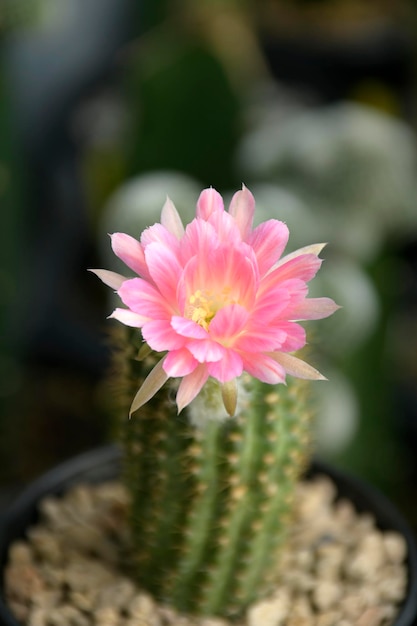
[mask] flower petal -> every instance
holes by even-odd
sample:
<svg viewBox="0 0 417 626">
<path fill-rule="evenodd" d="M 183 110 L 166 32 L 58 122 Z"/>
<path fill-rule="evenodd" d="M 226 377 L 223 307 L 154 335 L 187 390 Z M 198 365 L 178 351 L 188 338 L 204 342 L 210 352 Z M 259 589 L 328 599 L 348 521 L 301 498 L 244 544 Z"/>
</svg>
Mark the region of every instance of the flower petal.
<svg viewBox="0 0 417 626">
<path fill-rule="evenodd" d="M 144 339 L 152 349 L 158 352 L 164 352 L 168 350 L 177 350 L 183 347 L 185 342 L 185 338 L 179 335 L 175 331 L 172 327 L 169 319 L 165 320 L 160 320 L 146 321 L 142 329 L 142 334 Z"/>
<path fill-rule="evenodd" d="M 208 188 L 202 191 L 197 202 L 197 208 L 196 215 L 204 220 L 208 220 L 211 215 L 216 212 L 224 212 L 224 205 L 222 197 L 214 188 Z"/>
<path fill-rule="evenodd" d="M 278 267 L 273 268 L 273 272 L 276 279 L 282 281 L 294 278 L 302 280 L 306 282 L 310 281 L 316 274 L 322 264 L 322 260 L 313 254 L 302 254 L 302 255 L 294 257 Z"/>
<path fill-rule="evenodd" d="M 207 258 L 210 252 L 218 247 L 220 241 L 214 227 L 210 223 L 198 218 L 186 226 L 185 235 L 181 241 L 180 257 L 184 266 L 194 255 L 201 254 Z"/>
<path fill-rule="evenodd" d="M 165 228 L 171 233 L 178 239 L 182 238 L 184 234 L 184 227 L 180 216 L 175 206 L 171 200 L 167 197 L 166 201 L 163 207 L 161 215 L 161 225 Z"/>
<path fill-rule="evenodd" d="M 171 310 L 164 299 L 159 292 L 153 285 L 141 278 L 134 278 L 125 281 L 117 292 L 124 304 L 136 313 L 150 319 L 165 319 L 171 315 Z"/>
<path fill-rule="evenodd" d="M 180 377 L 188 375 L 195 370 L 198 365 L 197 361 L 186 348 L 174 350 L 167 354 L 164 363 L 164 368 L 167 374 L 171 377 Z"/>
<path fill-rule="evenodd" d="M 193 372 L 184 377 L 180 383 L 176 398 L 177 405 L 179 413 L 186 406 L 196 397 L 207 380 L 209 375 L 206 367 L 204 364 L 200 364 L 195 368 Z"/>
<path fill-rule="evenodd" d="M 241 375 L 243 370 L 243 362 L 242 357 L 238 353 L 231 349 L 225 349 L 222 359 L 218 361 L 207 363 L 207 369 L 210 375 L 221 383 L 225 383 Z"/>
<path fill-rule="evenodd" d="M 176 236 L 172 233 L 160 223 L 157 223 L 143 230 L 141 237 L 141 244 L 143 248 L 144 252 L 149 245 L 155 243 L 160 243 L 170 249 L 174 251 L 178 251 L 179 247 L 179 241 Z"/>
<path fill-rule="evenodd" d="M 206 339 L 208 336 L 207 331 L 198 324 L 190 319 L 174 315 L 171 319 L 171 324 L 174 330 L 181 335 L 185 337 L 196 339 Z"/>
<path fill-rule="evenodd" d="M 272 219 L 262 223 L 254 229 L 247 242 L 254 248 L 258 263 L 260 275 L 262 276 L 271 269 L 280 257 L 287 244 L 289 235 L 288 227 L 282 222 L 278 220 Z"/>
<path fill-rule="evenodd" d="M 315 380 L 328 380 L 319 371 L 304 361 L 292 355 L 280 352 L 275 352 L 267 354 L 269 356 L 282 366 L 288 374 L 302 379 Z"/>
<path fill-rule="evenodd" d="M 207 337 L 206 339 L 198 340 L 187 340 L 187 348 L 200 363 L 218 361 L 223 358 L 225 350 L 220 344 Z"/>
<path fill-rule="evenodd" d="M 238 227 L 241 234 L 242 240 L 247 240 L 251 232 L 255 207 L 255 200 L 251 192 L 243 185 L 241 190 L 235 193 L 231 201 L 229 209 L 229 213 L 234 219 Z"/>
<path fill-rule="evenodd" d="M 103 269 L 89 269 L 89 271 L 93 273 L 99 277 L 102 282 L 116 291 L 120 288 L 123 283 L 127 278 L 115 272 Z"/>
<path fill-rule="evenodd" d="M 220 342 L 224 345 L 231 346 L 235 341 L 237 337 L 245 328 L 249 319 L 249 314 L 246 308 L 238 304 L 234 303 L 225 306 L 216 313 L 209 326 L 209 333 L 212 338 Z"/>
<path fill-rule="evenodd" d="M 325 243 L 320 243 L 318 244 L 313 244 L 303 247 L 292 252 L 288 254 L 283 257 L 278 261 L 273 269 L 274 269 L 283 265 L 294 258 L 302 255 L 309 254 L 313 254 L 317 257 L 327 244 Z"/>
<path fill-rule="evenodd" d="M 149 273 L 147 268 L 143 250 L 141 243 L 129 235 L 122 233 L 114 233 L 111 237 L 111 243 L 113 251 L 125 264 L 137 274 L 145 278 L 149 278 Z"/>
<path fill-rule="evenodd" d="M 297 323 L 285 320 L 281 320 L 279 323 L 279 328 L 286 333 L 286 338 L 277 349 L 284 352 L 293 352 L 298 350 L 304 347 L 306 343 L 306 332 L 304 328 Z"/>
<path fill-rule="evenodd" d="M 116 308 L 113 312 L 109 317 L 117 320 L 126 325 L 130 327 L 134 327 L 141 328 L 145 323 L 149 321 L 149 318 L 134 312 L 128 309 Z"/>
<path fill-rule="evenodd" d="M 171 249 L 164 244 L 159 242 L 155 242 L 148 245 L 145 249 L 145 256 L 151 277 L 159 290 L 168 303 L 175 307 L 176 303 L 176 298 L 177 288 L 183 269 L 174 250 Z"/>
<path fill-rule="evenodd" d="M 260 353 L 252 355 L 246 359 L 244 354 L 244 370 L 254 377 L 257 378 L 263 382 L 270 384 L 285 383 L 285 370 L 282 366 L 269 356 L 267 354 Z"/>
<path fill-rule="evenodd" d="M 319 298 L 308 298 L 302 301 L 291 310 L 291 319 L 296 320 L 314 320 L 326 318 L 332 314 L 341 307 L 335 303 L 332 299 L 325 297 Z"/>
<path fill-rule="evenodd" d="M 168 376 L 163 368 L 165 356 L 158 362 L 148 375 L 147 377 L 138 391 L 132 403 L 129 414 L 129 417 L 142 406 L 150 400 L 164 384 L 168 378 Z"/>
</svg>

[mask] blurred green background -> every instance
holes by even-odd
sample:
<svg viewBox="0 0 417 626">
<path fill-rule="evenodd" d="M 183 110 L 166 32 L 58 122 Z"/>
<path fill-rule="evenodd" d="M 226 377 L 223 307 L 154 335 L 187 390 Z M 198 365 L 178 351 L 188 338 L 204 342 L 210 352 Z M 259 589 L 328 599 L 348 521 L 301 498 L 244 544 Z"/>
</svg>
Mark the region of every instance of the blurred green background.
<svg viewBox="0 0 417 626">
<path fill-rule="evenodd" d="M 113 308 L 106 289 L 86 271 L 87 267 L 117 267 L 109 249 L 108 231 L 123 230 L 135 235 L 157 220 L 167 193 L 184 215 L 191 217 L 200 189 L 211 184 L 228 198 L 244 182 L 256 195 L 259 221 L 273 216 L 289 223 L 291 249 L 317 241 L 328 241 L 323 269 L 312 290 L 335 298 L 344 308 L 332 318 L 315 325 L 311 342 L 315 363 L 331 381 L 314 386 L 319 409 L 316 430 L 317 454 L 377 484 L 393 499 L 417 528 L 417 221 L 416 72 L 417 16 L 412 2 L 333 0 L 200 0 L 3 0 L 0 10 L 0 202 L 2 218 L 0 256 L 0 500 L 4 505 L 24 484 L 56 462 L 110 439 L 105 382 L 109 358 L 107 316 Z"/>
</svg>

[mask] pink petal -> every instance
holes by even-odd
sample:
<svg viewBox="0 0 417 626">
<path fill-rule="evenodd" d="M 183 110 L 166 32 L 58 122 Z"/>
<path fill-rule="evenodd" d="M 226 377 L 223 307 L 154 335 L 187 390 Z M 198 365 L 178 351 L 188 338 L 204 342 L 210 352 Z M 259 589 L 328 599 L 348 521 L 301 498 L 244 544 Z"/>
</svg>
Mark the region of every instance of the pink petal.
<svg viewBox="0 0 417 626">
<path fill-rule="evenodd" d="M 253 324 L 257 324 L 263 326 L 267 325 L 269 321 L 279 316 L 281 312 L 287 308 L 291 301 L 291 295 L 289 289 L 278 284 L 273 286 L 267 290 L 261 290 L 264 292 L 260 294 L 252 313 Z"/>
<path fill-rule="evenodd" d="M 241 335 L 235 342 L 234 346 L 237 350 L 250 353 L 272 351 L 280 348 L 287 336 L 285 332 L 281 328 L 257 325 L 254 326 L 250 325 L 244 334 Z"/>
<path fill-rule="evenodd" d="M 291 312 L 291 319 L 296 320 L 314 320 L 326 318 L 331 315 L 340 308 L 332 299 L 325 297 L 319 298 L 309 298 L 304 300 L 294 307 Z"/>
<path fill-rule="evenodd" d="M 142 334 L 144 339 L 152 349 L 158 352 L 164 352 L 168 350 L 176 350 L 182 348 L 186 340 L 175 332 L 170 323 L 170 320 L 159 320 L 149 321 L 149 320 L 143 325 Z"/>
<path fill-rule="evenodd" d="M 170 377 L 180 377 L 188 375 L 193 372 L 198 365 L 197 361 L 185 347 L 181 349 L 172 351 L 167 354 L 164 363 L 164 369 Z"/>
<path fill-rule="evenodd" d="M 181 241 L 180 254 L 181 261 L 184 266 L 195 255 L 200 254 L 207 257 L 210 251 L 218 247 L 219 243 L 219 238 L 213 226 L 209 223 L 201 219 L 194 219 L 186 228 L 185 235 Z"/>
<path fill-rule="evenodd" d="M 304 328 L 298 324 L 294 322 L 286 321 L 280 321 L 279 324 L 280 329 L 286 333 L 286 337 L 279 347 L 275 347 L 283 352 L 292 352 L 302 349 L 306 344 L 306 332 Z"/>
<path fill-rule="evenodd" d="M 114 233 L 111 237 L 111 243 L 113 251 L 125 264 L 137 274 L 143 277 L 147 278 L 149 275 L 146 264 L 142 245 L 135 238 L 123 233 Z"/>
<path fill-rule="evenodd" d="M 164 299 L 156 288 L 148 282 L 140 278 L 133 278 L 124 282 L 118 293 L 124 304 L 135 312 L 149 319 L 166 319 L 170 317 L 172 312 Z"/>
<path fill-rule="evenodd" d="M 171 323 L 174 330 L 181 335 L 185 337 L 196 339 L 206 339 L 208 335 L 207 331 L 198 324 L 190 319 L 178 316 L 172 316 Z"/>
<path fill-rule="evenodd" d="M 289 260 L 285 263 L 274 269 L 273 273 L 276 278 L 281 281 L 288 280 L 294 278 L 302 280 L 306 282 L 310 281 L 316 274 L 322 263 L 323 260 L 312 254 L 302 254 L 304 255 L 297 256 Z"/>
<path fill-rule="evenodd" d="M 167 197 L 166 201 L 162 210 L 161 217 L 161 225 L 165 228 L 171 233 L 178 239 L 182 238 L 184 234 L 184 227 L 180 216 L 175 206 L 169 198 Z"/>
<path fill-rule="evenodd" d="M 117 273 L 108 270 L 100 269 L 89 269 L 89 271 L 93 273 L 100 278 L 102 282 L 116 291 L 120 288 L 123 283 L 127 278 Z"/>
<path fill-rule="evenodd" d="M 116 308 L 113 312 L 109 317 L 117 320 L 126 325 L 130 327 L 134 327 L 141 328 L 145 323 L 149 321 L 149 318 L 134 312 L 128 309 Z"/>
<path fill-rule="evenodd" d="M 227 382 L 241 375 L 243 370 L 243 361 L 241 356 L 235 351 L 230 349 L 226 349 L 222 358 L 220 361 L 212 362 L 207 363 L 207 369 L 210 375 L 222 383 Z"/>
<path fill-rule="evenodd" d="M 215 212 L 210 215 L 208 221 L 214 228 L 219 241 L 227 244 L 230 246 L 237 246 L 242 243 L 242 238 L 237 224 L 232 216 L 228 213 L 223 211 L 224 212 Z"/>
<path fill-rule="evenodd" d="M 219 343 L 208 338 L 207 339 L 197 340 L 188 340 L 186 344 L 187 348 L 200 363 L 218 361 L 223 358 L 225 350 Z"/>
<path fill-rule="evenodd" d="M 177 287 L 183 270 L 176 255 L 174 250 L 159 242 L 155 242 L 148 245 L 145 249 L 145 256 L 151 277 L 164 298 L 174 307 L 176 306 L 176 299 Z"/>
<path fill-rule="evenodd" d="M 209 326 L 209 333 L 211 337 L 225 345 L 232 345 L 235 340 L 236 336 L 244 330 L 249 320 L 249 314 L 246 308 L 238 304 L 231 304 L 225 306 L 216 313 Z"/>
<path fill-rule="evenodd" d="M 186 406 L 196 397 L 207 380 L 209 375 L 206 367 L 204 364 L 200 364 L 195 368 L 193 372 L 184 377 L 181 382 L 177 393 L 176 400 L 179 413 Z"/>
<path fill-rule="evenodd" d="M 257 354 L 243 355 L 244 363 L 244 370 L 254 377 L 268 384 L 276 384 L 285 382 L 285 371 L 283 367 L 273 359 L 265 354 L 259 353 Z"/>
<path fill-rule="evenodd" d="M 224 212 L 224 205 L 222 197 L 214 188 L 209 188 L 202 191 L 197 202 L 197 208 L 196 215 L 204 220 L 208 220 L 211 215 L 216 212 Z"/>
<path fill-rule="evenodd" d="M 283 366 L 287 374 L 303 379 L 312 380 L 327 380 L 320 372 L 304 361 L 292 355 L 280 352 L 268 353 L 270 357 Z"/>
<path fill-rule="evenodd" d="M 147 228 L 142 232 L 141 238 L 141 242 L 144 252 L 148 246 L 153 243 L 160 243 L 174 251 L 179 251 L 179 241 L 176 236 L 172 233 L 160 223 L 157 223 Z"/>
<path fill-rule="evenodd" d="M 199 290 L 218 294 L 227 289 L 229 299 L 236 301 L 250 310 L 254 303 L 258 284 L 256 261 L 246 256 L 246 245 L 243 249 L 222 245 L 211 251 L 210 257 L 197 255 L 190 260 L 184 269 L 183 278 L 186 287 L 187 297 Z"/>
<path fill-rule="evenodd" d="M 288 241 L 289 233 L 287 226 L 282 222 L 274 219 L 272 219 L 262 223 L 254 229 L 247 242 L 254 248 L 258 263 L 260 275 L 262 276 L 268 272 L 280 257 L 286 246 Z"/>
<path fill-rule="evenodd" d="M 251 232 L 255 207 L 255 200 L 251 192 L 243 185 L 241 190 L 235 193 L 230 204 L 229 213 L 234 219 L 240 231 L 242 239 L 246 241 Z"/>
</svg>

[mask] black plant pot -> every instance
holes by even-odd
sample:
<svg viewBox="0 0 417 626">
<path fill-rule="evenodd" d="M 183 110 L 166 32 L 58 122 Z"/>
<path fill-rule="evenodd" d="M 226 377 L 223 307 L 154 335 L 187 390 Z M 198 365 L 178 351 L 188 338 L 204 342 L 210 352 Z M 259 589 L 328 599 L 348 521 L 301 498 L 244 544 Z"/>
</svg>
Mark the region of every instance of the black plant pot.
<svg viewBox="0 0 417 626">
<path fill-rule="evenodd" d="M 40 499 L 48 494 L 60 495 L 79 482 L 97 483 L 116 478 L 120 472 L 121 460 L 120 450 L 114 446 L 106 446 L 80 455 L 58 466 L 39 478 L 26 489 L 0 520 L 0 571 L 3 572 L 7 559 L 8 548 L 13 541 L 24 536 L 26 529 L 37 521 L 37 505 Z M 373 514 L 380 530 L 394 530 L 402 534 L 406 541 L 408 549 L 408 558 L 407 562 L 409 575 L 407 595 L 393 626 L 417 626 L 417 547 L 413 533 L 396 508 L 378 491 L 354 477 L 320 462 L 313 462 L 308 475 L 324 474 L 329 476 L 335 483 L 340 497 L 348 498 L 359 512 L 369 512 Z M 7 607 L 3 595 L 3 578 L 0 582 L 0 626 L 20 626 Z"/>
</svg>

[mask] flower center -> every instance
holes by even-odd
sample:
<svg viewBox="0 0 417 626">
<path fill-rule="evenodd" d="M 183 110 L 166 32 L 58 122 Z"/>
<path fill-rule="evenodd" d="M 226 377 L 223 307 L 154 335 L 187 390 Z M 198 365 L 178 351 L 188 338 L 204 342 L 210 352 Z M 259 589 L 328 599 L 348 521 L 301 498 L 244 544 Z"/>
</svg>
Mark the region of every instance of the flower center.
<svg viewBox="0 0 417 626">
<path fill-rule="evenodd" d="M 198 290 L 193 294 L 189 298 L 187 310 L 187 317 L 207 330 L 211 321 L 219 309 L 228 304 L 234 303 L 235 301 L 231 296 L 231 287 L 224 287 L 220 293 L 214 293 L 208 290 Z"/>
</svg>

